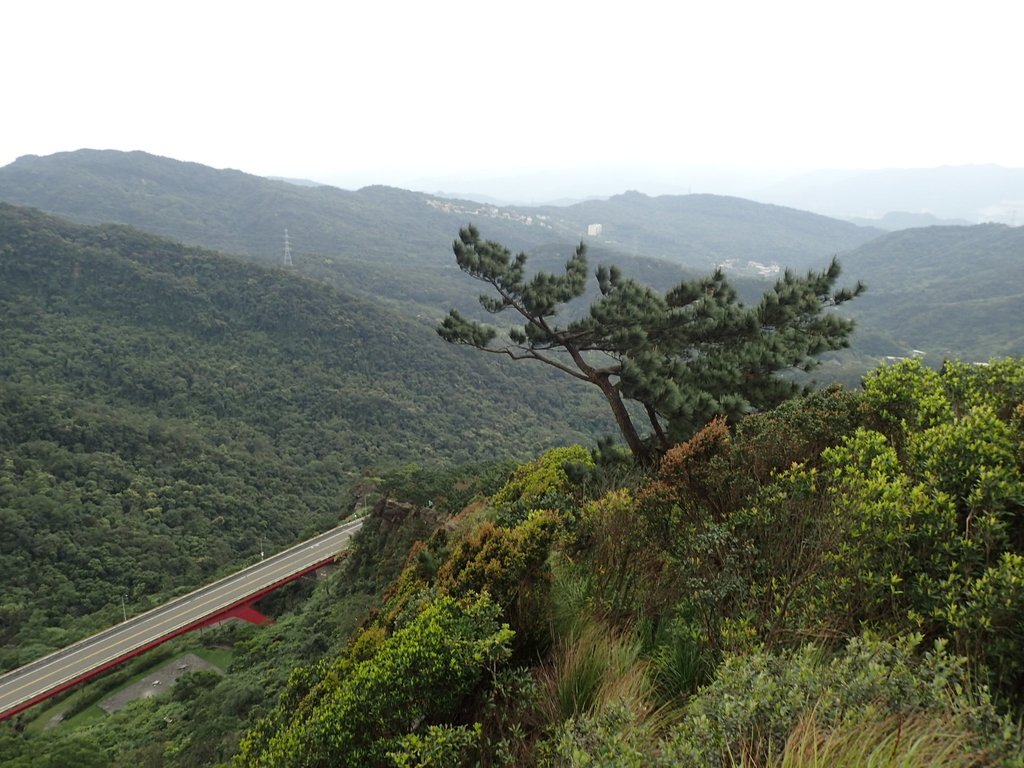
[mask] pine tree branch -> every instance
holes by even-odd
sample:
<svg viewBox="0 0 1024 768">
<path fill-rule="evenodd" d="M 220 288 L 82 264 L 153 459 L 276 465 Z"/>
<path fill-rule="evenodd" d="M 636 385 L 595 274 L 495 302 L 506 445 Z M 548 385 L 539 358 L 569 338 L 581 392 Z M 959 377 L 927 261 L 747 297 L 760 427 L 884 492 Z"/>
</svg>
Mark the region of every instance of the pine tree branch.
<svg viewBox="0 0 1024 768">
<path fill-rule="evenodd" d="M 578 371 L 553 358 L 543 355 L 528 347 L 511 347 L 507 346 L 498 348 L 490 347 L 484 347 L 473 345 L 476 349 L 494 354 L 505 355 L 515 360 L 533 359 L 554 367 L 578 379 L 585 381 L 592 381 L 589 377 Z"/>
</svg>

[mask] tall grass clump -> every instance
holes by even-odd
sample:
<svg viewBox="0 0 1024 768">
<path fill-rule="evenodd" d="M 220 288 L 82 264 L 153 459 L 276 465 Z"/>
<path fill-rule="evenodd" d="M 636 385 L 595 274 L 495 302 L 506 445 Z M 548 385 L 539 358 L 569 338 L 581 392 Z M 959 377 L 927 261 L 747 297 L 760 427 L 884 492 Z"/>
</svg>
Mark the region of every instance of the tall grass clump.
<svg viewBox="0 0 1024 768">
<path fill-rule="evenodd" d="M 963 726 L 946 717 L 921 714 L 908 717 L 892 717 L 844 725 L 831 729 L 823 728 L 813 711 L 803 716 L 790 735 L 780 759 L 768 761 L 768 765 L 784 768 L 979 768 L 993 764 L 990 754 L 972 745 L 973 737 Z M 740 768 L 768 768 L 765 764 L 748 756 L 742 756 L 736 765 Z"/>
<path fill-rule="evenodd" d="M 583 619 L 555 645 L 549 664 L 541 671 L 538 688 L 540 692 L 537 713 L 548 736 L 538 750 L 538 766 L 601 765 L 631 767 L 650 766 L 663 736 L 677 721 L 679 712 L 675 707 L 659 705 L 657 687 L 651 662 L 644 656 L 644 644 L 635 631 L 614 629 L 595 619 Z"/>
<path fill-rule="evenodd" d="M 649 664 L 642 656 L 642 643 L 631 633 L 611 630 L 598 621 L 582 621 L 558 642 L 553 650 L 551 663 L 541 671 L 541 699 L 539 710 L 546 721 L 555 724 L 575 716 L 600 712 L 613 703 L 625 704 L 637 715 L 641 716 L 653 709 L 654 685 L 649 674 Z"/>
</svg>

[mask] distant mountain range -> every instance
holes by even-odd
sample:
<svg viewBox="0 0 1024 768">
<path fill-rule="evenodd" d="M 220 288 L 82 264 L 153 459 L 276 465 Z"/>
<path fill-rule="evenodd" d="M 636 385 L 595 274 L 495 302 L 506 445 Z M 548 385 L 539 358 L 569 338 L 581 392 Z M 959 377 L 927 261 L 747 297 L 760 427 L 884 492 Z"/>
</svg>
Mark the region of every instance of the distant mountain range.
<svg viewBox="0 0 1024 768">
<path fill-rule="evenodd" d="M 879 235 L 881 231 L 794 209 L 759 203 L 733 197 L 699 194 L 651 197 L 637 192 L 627 192 L 603 201 L 587 201 L 563 208 L 552 207 L 517 209 L 520 213 L 567 223 L 582 231 L 595 224 L 600 228 L 591 239 L 626 253 L 658 258 L 705 270 L 728 262 L 742 270 L 749 262 L 802 268 L 823 263 L 829 255 L 856 247 Z"/>
<path fill-rule="evenodd" d="M 296 271 L 369 297 L 422 321 L 437 320 L 452 306 L 475 313 L 478 286 L 457 271 L 449 246 L 459 227 L 473 221 L 487 237 L 529 252 L 533 268 L 558 269 L 581 238 L 590 245 L 593 262 L 618 263 L 626 273 L 660 289 L 721 264 L 732 273 L 743 296 L 753 300 L 782 268 L 820 267 L 838 253 L 850 277 L 862 279 L 870 286 L 866 296 L 849 306 L 861 321 L 854 340 L 856 362 L 842 374 L 849 381 L 881 355 L 903 355 L 916 348 L 934 354 L 980 359 L 996 353 L 1023 353 L 1018 334 L 1007 325 L 1019 299 L 1012 294 L 1021 261 L 1020 230 L 1007 227 L 929 227 L 886 236 L 885 230 L 910 224 L 940 222 L 939 214 L 893 214 L 878 221 L 882 228 L 867 227 L 809 212 L 732 197 L 700 194 L 651 197 L 634 191 L 562 207 L 499 206 L 378 186 L 349 191 L 327 186 L 310 187 L 133 152 L 83 150 L 44 157 L 26 156 L 0 170 L 0 200 L 34 207 L 83 222 L 121 222 L 187 243 L 243 255 L 263 264 L 281 263 L 284 228 L 289 230 Z M 879 210 L 905 210 L 905 194 L 936 175 L 892 172 L 867 178 L 830 176 L 805 179 L 803 184 L 775 189 L 799 197 L 813 191 L 816 208 L 847 209 L 857 190 L 864 194 L 890 178 L 895 187 L 887 196 L 878 194 Z M 948 193 L 959 201 L 991 199 L 991 188 L 1013 195 L 1019 174 L 1007 169 L 974 169 L 992 182 L 983 195 L 966 182 L 975 172 L 951 168 L 930 199 L 942 201 L 942 191 L 959 180 L 966 186 Z M 990 266 L 962 270 L 964 263 Z"/>
<path fill-rule="evenodd" d="M 567 205 L 590 199 L 605 199 L 625 189 L 640 189 L 650 194 L 681 195 L 696 192 L 736 196 L 771 204 L 787 206 L 888 229 L 947 224 L 1005 223 L 1011 225 L 1024 224 L 1024 168 L 1010 168 L 992 165 L 975 165 L 869 170 L 824 170 L 796 173 L 786 171 L 694 166 L 670 167 L 621 166 L 596 163 L 588 166 L 513 176 L 425 180 L 416 189 L 459 189 L 475 191 L 459 195 L 443 194 L 499 205 Z M 935 216 L 935 222 L 911 221 L 895 225 L 902 213 Z"/>
<path fill-rule="evenodd" d="M 928 213 L 940 219 L 957 219 L 972 223 L 995 222 L 1013 225 L 1024 224 L 1024 169 L 985 165 L 970 165 L 920 169 L 900 169 L 865 171 L 825 171 L 799 175 L 758 190 L 750 195 L 757 199 L 814 211 L 831 216 L 864 220 L 880 219 L 893 212 Z"/>
<path fill-rule="evenodd" d="M 905 211 L 892 211 L 879 218 L 872 218 L 850 217 L 849 221 L 860 226 L 868 226 L 883 229 L 888 231 L 937 226 L 970 226 L 975 223 L 964 219 L 943 219 L 928 213 L 913 213 Z"/>
<path fill-rule="evenodd" d="M 758 293 L 763 270 L 780 265 L 823 266 L 834 253 L 858 246 L 882 232 L 800 211 L 710 195 L 648 197 L 633 192 L 567 207 L 528 208 L 502 207 L 378 186 L 349 191 L 327 186 L 310 187 L 133 152 L 82 150 L 43 157 L 25 156 L 0 170 L 0 200 L 33 207 L 84 223 L 118 222 L 190 244 L 245 256 L 263 264 L 281 263 L 284 230 L 288 228 L 296 270 L 342 288 L 393 302 L 404 313 L 440 318 L 452 307 L 478 314 L 477 287 L 457 271 L 449 246 L 461 226 L 473 221 L 485 236 L 530 253 L 533 268 L 559 269 L 582 238 L 590 245 L 593 262 L 616 262 L 626 273 L 661 289 L 725 263 L 733 272 L 745 297 Z M 591 224 L 600 224 L 601 234 L 587 235 Z"/>
<path fill-rule="evenodd" d="M 858 246 L 881 232 L 814 214 L 729 197 L 694 195 L 651 197 L 633 192 L 565 207 L 505 207 L 439 197 L 387 187 L 367 187 L 355 192 L 325 186 L 310 187 L 133 152 L 82 150 L 43 157 L 26 156 L 0 169 L 0 199 L 91 223 L 115 221 L 190 243 L 272 262 L 280 257 L 282 230 L 289 228 L 297 253 L 390 263 L 451 264 L 447 246 L 461 225 L 472 219 L 487 236 L 519 249 L 555 244 L 573 248 L 581 237 L 629 255 L 658 258 L 704 270 L 731 258 L 797 266 L 826 261 L 832 253 Z M 589 225 L 601 224 L 602 234 L 587 236 Z"/>
</svg>

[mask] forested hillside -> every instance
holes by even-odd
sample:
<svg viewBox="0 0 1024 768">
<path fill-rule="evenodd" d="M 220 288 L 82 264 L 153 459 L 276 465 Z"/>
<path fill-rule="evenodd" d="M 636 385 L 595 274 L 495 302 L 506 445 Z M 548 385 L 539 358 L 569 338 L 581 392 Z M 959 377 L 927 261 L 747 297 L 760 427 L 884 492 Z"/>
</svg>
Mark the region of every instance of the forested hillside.
<svg viewBox="0 0 1024 768">
<path fill-rule="evenodd" d="M 588 439 L 613 427 L 593 398 L 545 371 L 485 360 L 440 342 L 431 327 L 292 274 L 178 245 L 125 227 L 75 225 L 28 210 L 0 204 L 0 542 L 0 667 L 9 668 L 115 620 L 124 594 L 130 608 L 140 608 L 253 558 L 263 543 L 271 549 L 334 524 L 354 510 L 349 485 L 363 474 L 410 463 L 493 460 L 524 455 L 569 439 Z"/>
<path fill-rule="evenodd" d="M 18 768 L 73 754 L 82 765 L 385 766 L 1024 766 L 1021 714 L 1024 710 L 1024 362 L 1002 359 L 985 366 L 951 364 L 938 373 L 913 361 L 875 371 L 860 392 L 826 390 L 730 425 L 718 420 L 670 452 L 652 475 L 578 446 L 551 450 L 507 474 L 496 467 L 467 474 L 421 472 L 390 477 L 387 494 L 407 502 L 382 505 L 370 516 L 343 568 L 275 627 L 235 634 L 235 660 L 226 678 L 196 673 L 173 695 L 144 700 L 87 728 L 60 727 L 44 736 L 5 736 L 0 753 Z M 284 680 L 277 660 L 302 664 Z"/>
<path fill-rule="evenodd" d="M 355 192 L 303 187 L 132 153 L 81 152 L 19 161 L 0 171 L 0 198 L 17 193 L 86 221 L 127 221 L 189 242 L 187 246 L 120 224 L 84 225 L 0 202 L 0 670 L 120 620 L 164 599 L 353 514 L 369 513 L 362 531 L 333 575 L 282 590 L 262 606 L 278 623 L 264 628 L 229 626 L 173 642 L 167 655 L 189 648 L 223 655 L 223 673 L 191 672 L 169 690 L 108 715 L 93 705 L 134 673 L 132 666 L 74 692 L 52 711 L 31 710 L 0 730 L 0 763 L 18 768 L 53 766 L 617 766 L 1004 765 L 1024 768 L 1024 365 L 1019 357 L 972 364 L 993 354 L 1020 354 L 1022 229 L 991 225 L 908 230 L 879 237 L 842 255 L 843 281 L 865 280 L 869 291 L 851 304 L 860 359 L 829 361 L 820 376 L 857 382 L 876 357 L 924 350 L 927 358 L 873 370 L 860 391 L 828 388 L 767 411 L 714 422 L 643 469 L 597 436 L 615 431 L 605 401 L 557 372 L 444 344 L 433 330 L 447 308 L 472 306 L 481 284 L 460 273 L 447 243 L 469 218 L 484 235 L 530 251 L 530 269 L 562 266 L 594 213 L 610 225 L 590 253 L 661 291 L 688 275 L 678 264 L 642 256 L 642 218 L 650 217 L 646 246 L 710 255 L 717 248 L 817 247 L 838 233 L 822 218 L 707 196 L 650 199 L 633 193 L 579 208 L 556 223 L 554 211 L 479 209 L 379 186 Z M 296 269 L 276 266 L 283 227 L 295 234 Z M 593 295 L 594 285 L 566 309 L 578 314 Z M 737 287 L 749 301 L 763 286 L 749 281 Z M 214 243 L 240 255 L 226 256 L 197 247 Z M 730 224 L 733 207 L 757 225 Z"/>
<path fill-rule="evenodd" d="M 523 214 L 542 215 L 555 221 L 571 222 L 583 233 L 588 224 L 601 224 L 601 234 L 592 239 L 628 254 L 640 254 L 704 270 L 729 262 L 733 268 L 748 272 L 748 261 L 794 268 L 820 267 L 823 259 L 856 247 L 877 237 L 882 231 L 798 210 L 732 197 L 704 194 L 648 196 L 638 192 L 627 192 L 604 201 L 589 201 L 565 207 L 546 207 L 520 210 Z"/>
<path fill-rule="evenodd" d="M 912 349 L 922 350 L 935 365 L 947 357 L 981 361 L 997 355 L 1024 355 L 1024 335 L 1021 331 L 1024 314 L 1024 227 L 989 224 L 966 227 L 933 227 L 906 230 L 881 237 L 843 256 L 845 275 L 870 282 L 871 289 L 849 311 L 867 332 L 886 333 L 896 350 L 878 353 L 905 355 Z"/>
<path fill-rule="evenodd" d="M 472 220 L 490 237 L 531 252 L 534 268 L 558 269 L 586 234 L 588 224 L 607 222 L 606 236 L 589 238 L 595 258 L 619 265 L 627 275 L 643 277 L 659 289 L 712 269 L 716 263 L 732 260 L 745 270 L 747 259 L 822 267 L 833 254 L 863 243 L 880 233 L 809 213 L 730 198 L 707 196 L 650 198 L 635 193 L 562 209 L 507 209 L 465 201 L 454 201 L 388 187 L 369 187 L 353 192 L 330 187 L 309 187 L 133 152 L 81 150 L 44 157 L 24 157 L 0 170 L 0 199 L 91 223 L 120 222 L 186 243 L 243 255 L 264 263 L 281 263 L 284 229 L 289 229 L 297 271 L 323 279 L 343 289 L 398 301 L 397 308 L 411 314 L 451 307 L 471 310 L 476 294 L 452 279 L 456 272 L 447 247 L 457 229 Z"/>
<path fill-rule="evenodd" d="M 975 227 L 931 227 L 890 234 L 790 208 L 713 195 L 649 196 L 634 192 L 565 207 L 503 208 L 383 187 L 370 187 L 354 192 L 328 187 L 309 187 L 132 152 L 82 150 L 43 157 L 26 156 L 0 169 L 0 198 L 88 222 L 120 222 L 187 243 L 236 253 L 268 265 L 281 262 L 284 228 L 290 229 L 296 272 L 318 278 L 345 291 L 388 302 L 405 315 L 441 318 L 450 307 L 479 317 L 475 285 L 460 279 L 448 245 L 460 227 L 473 222 L 485 236 L 529 252 L 533 269 L 559 270 L 582 239 L 587 241 L 595 264 L 617 264 L 626 275 L 662 291 L 684 279 L 705 275 L 717 264 L 726 264 L 741 296 L 753 301 L 771 283 L 746 263 L 820 269 L 838 254 L 848 277 L 864 281 L 869 291 L 851 310 L 860 322 L 850 351 L 820 373 L 823 382 L 835 377 L 853 384 L 883 356 L 907 356 L 919 348 L 937 363 L 945 357 L 977 359 L 1022 352 L 1013 319 L 1018 308 L 1023 229 L 981 224 Z M 586 236 L 589 224 L 602 224 L 601 235 Z"/>
</svg>

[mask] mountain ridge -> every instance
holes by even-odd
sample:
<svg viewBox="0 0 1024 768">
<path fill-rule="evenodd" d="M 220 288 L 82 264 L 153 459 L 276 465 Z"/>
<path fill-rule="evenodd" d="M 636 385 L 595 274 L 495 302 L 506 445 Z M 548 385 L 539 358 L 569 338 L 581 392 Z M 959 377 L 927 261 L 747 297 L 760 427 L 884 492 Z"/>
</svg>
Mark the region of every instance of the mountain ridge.
<svg viewBox="0 0 1024 768">
<path fill-rule="evenodd" d="M 1007 324 L 1009 298 L 986 306 L 972 303 L 968 317 L 982 344 L 970 344 L 952 312 L 935 318 L 932 307 L 957 303 L 960 293 L 984 296 L 983 271 L 965 271 L 959 281 L 951 280 L 959 261 L 981 258 L 987 237 L 947 227 L 901 230 L 910 233 L 931 232 L 891 241 L 889 233 L 782 206 L 726 196 L 701 194 L 650 196 L 634 191 L 563 207 L 505 207 L 445 198 L 374 184 L 353 192 L 327 186 L 311 188 L 135 152 L 81 150 L 52 156 L 23 158 L 0 170 L 0 198 L 87 219 L 120 221 L 186 242 L 235 253 L 263 264 L 280 263 L 284 229 L 288 228 L 297 271 L 391 307 L 421 321 L 438 320 L 451 308 L 482 318 L 474 285 L 457 271 L 448 245 L 460 226 L 474 222 L 485 237 L 530 254 L 530 268 L 557 272 L 581 240 L 588 244 L 593 264 L 614 264 L 659 292 L 722 265 L 747 301 L 755 301 L 782 267 L 820 268 L 837 253 L 852 278 L 866 281 L 869 293 L 849 308 L 860 321 L 851 354 L 863 357 L 841 378 L 851 384 L 881 356 L 905 356 L 912 349 L 972 358 L 1015 353 L 1017 335 Z M 898 267 L 917 248 L 952 264 L 919 274 Z M 881 253 L 898 241 L 907 245 L 900 253 L 872 259 L 873 247 Z M 996 249 L 1012 274 L 1016 263 L 1012 250 Z M 999 278 L 985 277 L 995 296 L 1002 296 Z M 908 315 L 910 306 L 930 322 L 917 322 Z"/>
<path fill-rule="evenodd" d="M 446 248 L 440 248 L 469 217 L 491 236 L 517 249 L 527 249 L 555 241 L 575 245 L 596 217 L 609 219 L 614 228 L 636 216 L 638 204 L 653 210 L 716 218 L 720 226 L 685 258 L 666 246 L 695 228 L 686 218 L 673 224 L 663 214 L 657 222 L 669 230 L 649 239 L 635 228 L 608 244 L 635 251 L 634 255 L 664 257 L 686 266 L 705 269 L 726 258 L 778 259 L 789 253 L 785 266 L 803 266 L 862 243 L 881 233 L 815 214 L 724 196 L 685 195 L 650 197 L 628 192 L 605 201 L 587 201 L 566 207 L 504 207 L 440 197 L 373 184 L 354 192 L 328 186 L 304 187 L 230 170 L 223 171 L 139 152 L 119 153 L 113 150 L 81 150 L 44 157 L 28 156 L 0 169 L 0 199 L 89 222 L 118 221 L 194 244 L 274 261 L 283 230 L 287 225 L 299 249 L 334 257 L 339 251 L 368 249 L 374 256 L 396 262 L 394 249 L 380 243 L 380 222 L 388 221 L 390 235 L 402 239 L 405 253 L 427 260 L 447 259 Z M 741 241 L 729 230 L 743 231 L 753 211 L 760 212 L 758 237 L 746 231 Z M 773 235 L 764 225 L 773 225 L 781 242 L 766 257 L 764 239 Z M 146 204 L 159 194 L 162 211 Z M 179 200 L 183 190 L 196 197 Z"/>
</svg>

